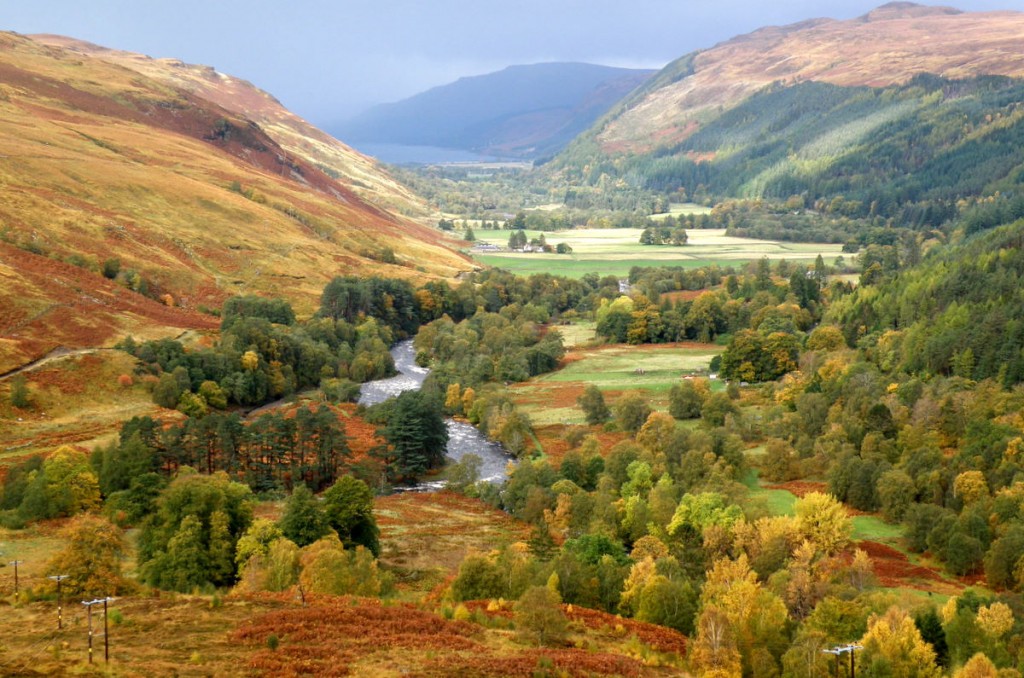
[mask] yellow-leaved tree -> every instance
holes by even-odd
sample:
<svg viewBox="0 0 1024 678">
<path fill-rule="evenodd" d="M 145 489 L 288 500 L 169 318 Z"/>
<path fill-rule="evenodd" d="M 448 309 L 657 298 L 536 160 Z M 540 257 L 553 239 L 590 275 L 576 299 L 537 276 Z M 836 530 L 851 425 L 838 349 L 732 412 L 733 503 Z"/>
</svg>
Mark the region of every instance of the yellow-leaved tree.
<svg viewBox="0 0 1024 678">
<path fill-rule="evenodd" d="M 53 557 L 44 570 L 47 575 L 66 575 L 67 579 L 62 582 L 62 589 L 65 595 L 84 596 L 105 596 L 122 594 L 132 586 L 123 579 L 121 564 L 127 548 L 122 531 L 115 525 L 104 518 L 94 514 L 81 514 L 71 519 L 60 534 L 65 547 Z"/>
<path fill-rule="evenodd" d="M 993 663 L 987 656 L 979 652 L 969 659 L 960 670 L 956 672 L 955 678 L 999 678 L 999 672 Z"/>
<path fill-rule="evenodd" d="M 744 672 L 749 672 L 754 651 L 766 650 L 775 663 L 787 646 L 784 632 L 787 619 L 787 608 L 779 597 L 763 587 L 750 567 L 745 554 L 736 559 L 722 558 L 715 562 L 707 577 L 700 599 L 701 612 L 697 624 L 697 636 L 691 648 L 691 663 L 700 673 L 714 670 L 731 670 L 733 652 L 737 653 Z M 758 659 L 763 664 L 765 657 Z"/>
<path fill-rule="evenodd" d="M 993 641 L 997 641 L 1001 638 L 1013 627 L 1014 621 L 1013 612 L 1009 606 L 1000 602 L 995 602 L 990 605 L 979 608 L 976 617 L 977 626 Z"/>
<path fill-rule="evenodd" d="M 801 537 L 812 543 L 818 551 L 827 556 L 836 554 L 844 549 L 849 543 L 852 530 L 852 524 L 844 506 L 830 494 L 811 492 L 796 501 L 794 507 L 797 524 L 797 530 Z"/>
<path fill-rule="evenodd" d="M 867 631 L 859 643 L 864 647 L 859 660 L 866 671 L 895 678 L 939 678 L 941 672 L 935 663 L 935 653 L 931 645 L 924 641 L 913 620 L 906 611 L 893 605 L 884 615 L 873 615 L 869 618 Z"/>
</svg>

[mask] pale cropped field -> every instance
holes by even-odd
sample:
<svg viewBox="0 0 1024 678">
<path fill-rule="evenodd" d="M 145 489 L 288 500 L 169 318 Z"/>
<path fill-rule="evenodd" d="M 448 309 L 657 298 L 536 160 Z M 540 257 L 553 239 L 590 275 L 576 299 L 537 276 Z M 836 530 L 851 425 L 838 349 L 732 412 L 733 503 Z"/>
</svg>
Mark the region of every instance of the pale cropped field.
<svg viewBox="0 0 1024 678">
<path fill-rule="evenodd" d="M 544 233 L 546 241 L 552 245 L 564 242 L 574 249 L 572 254 L 530 253 L 502 251 L 474 255 L 479 262 L 521 274 L 546 272 L 576 277 L 591 273 L 624 277 L 632 266 L 678 266 L 694 268 L 715 263 L 721 266 L 737 265 L 766 257 L 771 260 L 812 261 L 820 254 L 829 262 L 841 253 L 841 244 L 796 243 L 725 236 L 725 229 L 688 230 L 689 242 L 684 246 L 647 246 L 638 244 L 642 229 L 573 229 L 573 230 Z M 510 231 L 477 231 L 477 240 L 506 247 Z M 539 237 L 540 231 L 526 231 L 528 239 Z"/>
</svg>

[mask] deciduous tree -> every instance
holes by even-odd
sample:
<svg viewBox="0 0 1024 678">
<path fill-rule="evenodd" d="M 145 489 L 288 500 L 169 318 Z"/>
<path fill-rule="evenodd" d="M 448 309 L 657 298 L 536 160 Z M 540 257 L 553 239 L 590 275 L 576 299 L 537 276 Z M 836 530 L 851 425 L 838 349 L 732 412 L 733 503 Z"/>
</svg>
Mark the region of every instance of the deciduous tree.
<svg viewBox="0 0 1024 678">
<path fill-rule="evenodd" d="M 568 621 L 561 607 L 561 600 L 559 594 L 548 587 L 534 586 L 525 591 L 515 605 L 515 621 L 517 634 L 527 641 L 541 646 L 562 644 L 567 634 Z"/>
<path fill-rule="evenodd" d="M 935 663 L 935 654 L 931 646 L 924 642 L 913 620 L 905 611 L 893 605 L 884 615 L 871 615 L 867 631 L 860 641 L 864 648 L 860 655 L 861 674 L 870 677 L 891 676 L 895 678 L 937 678 L 942 674 Z"/>
<path fill-rule="evenodd" d="M 61 532 L 63 547 L 46 565 L 45 571 L 47 575 L 67 574 L 67 579 L 61 583 L 64 594 L 83 597 L 117 595 L 131 587 L 122 577 L 121 562 L 125 555 L 127 547 L 122 531 L 108 520 L 94 514 L 83 514 L 72 518 Z"/>
</svg>

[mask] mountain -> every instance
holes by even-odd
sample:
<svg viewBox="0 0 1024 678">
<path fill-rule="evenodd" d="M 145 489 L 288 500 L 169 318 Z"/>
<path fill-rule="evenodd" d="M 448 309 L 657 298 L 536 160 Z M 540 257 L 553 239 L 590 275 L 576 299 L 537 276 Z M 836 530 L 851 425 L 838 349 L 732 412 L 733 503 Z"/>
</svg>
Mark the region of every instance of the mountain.
<svg viewBox="0 0 1024 678">
<path fill-rule="evenodd" d="M 558 151 L 575 136 L 586 129 L 620 99 L 645 81 L 654 71 L 618 68 L 580 63 L 542 63 L 509 67 L 499 72 L 460 79 L 454 83 L 434 88 L 399 102 L 377 106 L 336 128 L 337 135 L 352 141 L 452 148 L 501 157 L 533 158 Z"/>
<path fill-rule="evenodd" d="M 551 166 L 584 184 L 597 185 L 602 175 L 627 178 L 635 187 L 663 192 L 706 190 L 715 196 L 826 198 L 857 195 L 862 213 L 891 215 L 903 203 L 932 199 L 949 200 L 999 189 L 1001 182 L 1015 183 L 1020 160 L 1017 150 L 1024 135 L 1019 107 L 1024 60 L 1019 44 L 1024 28 L 1024 12 L 966 13 L 947 8 L 893 2 L 852 21 L 819 19 L 783 27 L 765 28 L 676 60 L 623 101 L 569 146 Z"/>
<path fill-rule="evenodd" d="M 345 185 L 366 201 L 403 214 L 418 216 L 426 215 L 430 210 L 425 202 L 387 174 L 377 161 L 360 153 L 291 112 L 270 94 L 245 81 L 217 71 L 209 66 L 189 64 L 170 58 L 155 59 L 145 55 L 112 49 L 64 36 L 48 35 L 29 36 L 37 42 L 126 67 L 173 87 L 182 89 L 254 122 L 286 151 L 303 159 Z"/>
<path fill-rule="evenodd" d="M 359 194 L 380 196 L 380 202 L 400 206 L 403 192 L 369 162 L 349 152 L 349 167 L 363 168 L 349 176 L 311 152 L 328 148 L 339 159 L 343 151 L 320 132 L 305 138 L 303 125 L 257 90 L 226 76 L 206 74 L 203 88 L 195 84 L 197 69 L 138 57 L 130 69 L 105 52 L 63 47 L 4 32 L 0 36 L 0 297 L 4 311 L 0 320 L 0 374 L 60 346 L 75 348 L 108 344 L 129 332 L 149 337 L 183 329 L 216 326 L 217 319 L 204 313 L 235 293 L 287 296 L 302 312 L 314 308 L 324 284 L 337 274 L 374 273 L 410 278 L 450 277 L 472 266 L 436 232 L 373 204 Z M 284 143 L 243 112 L 258 109 L 264 121 L 275 116 L 282 122 L 267 125 Z M 224 107 L 212 99 L 228 100 L 240 93 L 255 101 Z M 217 79 L 229 85 L 215 97 Z M 288 150 L 305 144 L 307 154 Z"/>
<path fill-rule="evenodd" d="M 729 40 L 705 51 L 683 57 L 689 68 L 684 77 L 669 81 L 631 100 L 627 109 L 606 123 L 597 138 L 604 150 L 641 151 L 677 143 L 717 116 L 719 108 L 730 109 L 769 85 L 791 85 L 803 82 L 822 82 L 847 87 L 861 86 L 880 87 L 907 83 L 916 74 L 927 73 L 953 79 L 982 75 L 1024 76 L 1024 54 L 1018 46 L 1024 27 L 1024 12 L 965 13 L 954 9 L 899 2 L 887 4 L 861 17 L 849 20 L 816 19 L 782 27 L 769 27 Z"/>
</svg>

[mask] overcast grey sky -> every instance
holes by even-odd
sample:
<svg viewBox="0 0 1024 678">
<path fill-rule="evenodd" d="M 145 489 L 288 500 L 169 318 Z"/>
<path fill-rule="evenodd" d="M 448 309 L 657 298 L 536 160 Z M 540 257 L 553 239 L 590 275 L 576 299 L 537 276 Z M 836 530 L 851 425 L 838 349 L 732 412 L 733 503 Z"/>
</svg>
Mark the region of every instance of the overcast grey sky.
<svg viewBox="0 0 1024 678">
<path fill-rule="evenodd" d="M 293 0 L 286 2 L 226 0 L 0 0 L 0 29 L 25 33 L 56 33 L 94 42 L 103 46 L 204 64 L 253 82 L 314 123 L 325 128 L 375 103 L 397 100 L 466 75 L 486 73 L 509 65 L 554 61 L 578 61 L 636 67 L 658 67 L 682 55 L 765 25 L 785 24 L 815 17 L 851 18 L 878 6 L 883 0 L 777 0 L 403 0 Z M 1024 9 L 1024 0 L 960 0 L 922 3 L 952 5 L 965 10 Z"/>
</svg>

